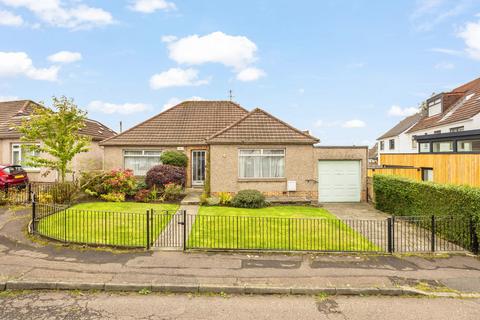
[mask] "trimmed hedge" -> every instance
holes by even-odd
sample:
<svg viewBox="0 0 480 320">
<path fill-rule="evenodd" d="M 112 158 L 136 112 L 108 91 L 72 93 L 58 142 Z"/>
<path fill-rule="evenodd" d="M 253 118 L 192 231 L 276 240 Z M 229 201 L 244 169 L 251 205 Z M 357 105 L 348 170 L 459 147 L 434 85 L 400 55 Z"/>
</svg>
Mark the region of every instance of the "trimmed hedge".
<svg viewBox="0 0 480 320">
<path fill-rule="evenodd" d="M 374 175 L 373 180 L 373 186 L 375 194 L 375 205 L 377 209 L 398 216 L 410 216 L 430 218 L 433 214 L 436 217 L 449 218 L 464 222 L 467 229 L 471 220 L 476 228 L 477 235 L 480 237 L 480 188 L 465 186 L 444 184 L 440 184 L 429 182 L 416 181 L 401 177 L 396 176 L 378 175 Z M 460 240 L 463 235 L 453 234 L 452 229 L 446 228 L 442 233 L 451 241 L 455 242 L 461 245 L 469 245 Z"/>
<path fill-rule="evenodd" d="M 231 201 L 231 205 L 234 207 L 245 208 L 261 208 L 267 206 L 267 202 L 265 201 L 265 197 L 262 193 L 257 190 L 252 190 L 248 189 L 246 190 L 241 190 L 235 195 Z"/>
<path fill-rule="evenodd" d="M 187 157 L 184 153 L 176 151 L 166 151 L 161 154 L 160 159 L 162 163 L 163 164 L 167 165 L 171 165 L 179 167 L 187 167 L 188 162 L 188 158 Z"/>
</svg>

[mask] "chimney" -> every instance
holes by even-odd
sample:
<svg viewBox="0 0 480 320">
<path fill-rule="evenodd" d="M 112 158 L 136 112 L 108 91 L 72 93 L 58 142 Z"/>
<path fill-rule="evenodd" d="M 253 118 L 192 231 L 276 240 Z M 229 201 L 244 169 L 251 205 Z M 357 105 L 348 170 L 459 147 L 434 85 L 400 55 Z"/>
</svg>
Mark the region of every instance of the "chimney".
<svg viewBox="0 0 480 320">
<path fill-rule="evenodd" d="M 119 123 L 119 133 L 122 133 L 123 129 L 122 122 L 121 120 Z"/>
</svg>

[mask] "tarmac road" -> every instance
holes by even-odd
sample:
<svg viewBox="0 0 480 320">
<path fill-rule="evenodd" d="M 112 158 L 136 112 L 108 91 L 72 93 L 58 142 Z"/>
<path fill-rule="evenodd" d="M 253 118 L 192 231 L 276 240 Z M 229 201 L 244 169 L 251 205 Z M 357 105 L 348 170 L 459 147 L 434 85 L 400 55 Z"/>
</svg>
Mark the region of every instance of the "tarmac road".
<svg viewBox="0 0 480 320">
<path fill-rule="evenodd" d="M 110 319 L 309 319 L 366 319 L 370 320 L 379 319 L 399 320 L 420 319 L 457 319 L 480 319 L 480 299 L 421 298 L 403 297 L 322 297 L 300 296 L 247 296 L 195 295 L 137 294 L 67 292 L 55 291 L 45 292 L 38 291 L 34 292 L 4 292 L 0 294 L 0 319 Z"/>
</svg>

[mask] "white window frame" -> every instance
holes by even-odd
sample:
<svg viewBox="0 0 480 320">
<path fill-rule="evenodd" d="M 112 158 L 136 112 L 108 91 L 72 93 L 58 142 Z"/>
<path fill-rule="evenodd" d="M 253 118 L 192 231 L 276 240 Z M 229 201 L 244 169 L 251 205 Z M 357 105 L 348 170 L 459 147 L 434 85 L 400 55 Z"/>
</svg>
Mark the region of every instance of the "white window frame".
<svg viewBox="0 0 480 320">
<path fill-rule="evenodd" d="M 243 149 L 238 149 L 238 178 L 244 180 L 252 179 L 256 180 L 260 180 L 265 179 L 265 180 L 274 179 L 285 179 L 286 161 L 286 150 L 283 148 L 247 148 Z M 262 172 L 259 177 L 242 177 L 240 173 L 241 173 L 241 164 L 240 157 L 283 157 L 284 161 L 283 162 L 283 175 L 279 177 L 264 177 Z M 260 151 L 260 154 L 246 154 L 242 155 L 242 151 Z M 279 154 L 265 154 L 264 151 L 283 151 L 283 154 L 277 153 Z M 260 164 L 260 171 L 263 170 L 263 166 Z"/>
<path fill-rule="evenodd" d="M 124 169 L 130 169 L 134 171 L 134 175 L 139 176 L 145 176 L 137 174 L 133 168 L 128 168 L 125 164 L 126 158 L 130 157 L 131 158 L 156 158 L 156 157 L 160 158 L 163 151 L 159 149 L 124 149 L 123 152 L 123 165 Z M 140 152 L 142 153 L 137 155 L 133 154 L 125 154 L 128 152 Z M 160 154 L 146 154 L 146 152 L 157 152 Z M 161 164 L 161 161 L 159 161 L 159 164 Z M 145 174 L 146 176 L 146 171 Z"/>
<path fill-rule="evenodd" d="M 11 164 L 14 165 L 21 165 L 23 169 L 27 170 L 28 171 L 40 171 L 40 168 L 36 167 L 29 167 L 22 164 L 23 158 L 23 153 L 24 149 L 21 147 L 24 145 L 29 145 L 28 143 L 24 144 L 20 143 L 15 143 L 11 144 Z M 15 163 L 14 160 L 14 153 L 15 153 L 18 152 L 18 157 L 19 163 Z M 38 147 L 41 144 L 37 144 Z M 26 149 L 25 152 L 27 152 Z"/>
</svg>

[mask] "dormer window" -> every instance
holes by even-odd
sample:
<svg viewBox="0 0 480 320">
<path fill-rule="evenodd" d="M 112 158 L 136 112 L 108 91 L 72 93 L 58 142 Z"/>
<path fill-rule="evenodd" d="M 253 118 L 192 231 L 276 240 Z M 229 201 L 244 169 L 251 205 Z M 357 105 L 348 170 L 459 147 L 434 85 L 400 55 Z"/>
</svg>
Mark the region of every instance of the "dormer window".
<svg viewBox="0 0 480 320">
<path fill-rule="evenodd" d="M 430 117 L 441 113 L 442 111 L 442 99 L 441 97 L 437 97 L 427 101 L 428 113 L 428 117 Z"/>
</svg>

